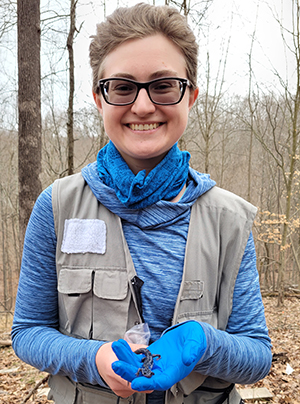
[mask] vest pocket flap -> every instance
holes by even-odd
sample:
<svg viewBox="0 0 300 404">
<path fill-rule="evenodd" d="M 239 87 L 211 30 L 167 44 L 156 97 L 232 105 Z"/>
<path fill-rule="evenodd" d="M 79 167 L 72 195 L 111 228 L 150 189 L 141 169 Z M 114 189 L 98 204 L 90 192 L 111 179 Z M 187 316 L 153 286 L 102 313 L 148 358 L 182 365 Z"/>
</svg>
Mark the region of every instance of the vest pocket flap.
<svg viewBox="0 0 300 404">
<path fill-rule="evenodd" d="M 190 300 L 190 299 L 194 300 L 202 298 L 203 296 L 204 282 L 199 280 L 196 280 L 192 281 L 185 281 L 184 284 L 182 294 L 180 299 L 181 301 L 186 300 Z"/>
<path fill-rule="evenodd" d="M 92 274 L 93 270 L 83 269 L 76 269 L 62 268 L 59 274 L 58 285 L 58 292 L 65 294 L 78 294 L 87 293 L 91 290 L 92 286 Z"/>
<path fill-rule="evenodd" d="M 94 294 L 98 297 L 104 299 L 122 300 L 126 298 L 128 289 L 127 271 L 122 269 L 109 268 L 104 270 L 98 270 L 95 272 L 94 287 Z"/>
</svg>

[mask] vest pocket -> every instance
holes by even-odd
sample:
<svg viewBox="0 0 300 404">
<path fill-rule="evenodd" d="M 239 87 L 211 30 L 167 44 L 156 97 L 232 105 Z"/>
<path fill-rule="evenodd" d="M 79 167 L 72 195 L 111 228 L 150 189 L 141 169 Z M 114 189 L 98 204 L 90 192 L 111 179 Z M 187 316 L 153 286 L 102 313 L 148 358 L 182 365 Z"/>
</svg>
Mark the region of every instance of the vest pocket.
<svg viewBox="0 0 300 404">
<path fill-rule="evenodd" d="M 215 305 L 204 297 L 204 282 L 200 280 L 189 280 L 184 282 L 182 290 L 180 297 L 180 303 L 178 307 L 177 318 L 177 324 L 184 321 L 193 320 L 206 322 L 216 327 L 217 323 L 217 313 Z"/>
<path fill-rule="evenodd" d="M 197 300 L 203 298 L 204 282 L 199 280 L 194 280 L 192 281 L 185 281 L 184 284 L 183 290 L 180 299 L 181 301 L 186 300 Z"/>
<path fill-rule="evenodd" d="M 121 300 L 125 300 L 128 290 L 127 271 L 123 269 L 108 268 L 95 271 L 94 286 L 94 294 L 99 298 L 106 299 Z"/>
<path fill-rule="evenodd" d="M 78 337 L 88 339 L 96 339 L 109 341 L 124 337 L 126 331 L 128 314 L 130 299 L 130 295 L 128 286 L 127 273 L 125 269 L 107 268 L 103 269 L 97 268 L 62 268 L 59 274 L 58 283 L 58 289 L 60 301 L 59 305 L 60 309 L 60 324 L 62 332 Z"/>
<path fill-rule="evenodd" d="M 62 332 L 78 337 L 89 339 L 92 326 L 92 294 L 93 270 L 91 269 L 67 268 L 62 268 L 59 274 L 58 280 L 59 304 L 60 327 Z"/>
<path fill-rule="evenodd" d="M 126 269 L 120 268 L 107 268 L 103 269 L 95 270 L 94 285 L 94 294 L 93 315 L 94 320 L 93 325 L 93 335 L 94 339 L 105 340 L 112 341 L 124 337 L 127 327 L 130 300 L 131 298 L 131 293 L 129 292 L 127 272 Z"/>
</svg>

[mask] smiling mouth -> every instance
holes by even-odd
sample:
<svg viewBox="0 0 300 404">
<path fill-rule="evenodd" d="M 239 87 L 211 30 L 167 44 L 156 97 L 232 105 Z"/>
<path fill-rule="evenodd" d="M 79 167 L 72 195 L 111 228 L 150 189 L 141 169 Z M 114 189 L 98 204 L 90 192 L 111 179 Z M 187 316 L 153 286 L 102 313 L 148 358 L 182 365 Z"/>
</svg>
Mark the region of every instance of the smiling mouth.
<svg viewBox="0 0 300 404">
<path fill-rule="evenodd" d="M 129 124 L 127 125 L 131 130 L 140 131 L 154 130 L 155 129 L 162 125 L 162 123 L 154 123 L 152 124 Z"/>
</svg>

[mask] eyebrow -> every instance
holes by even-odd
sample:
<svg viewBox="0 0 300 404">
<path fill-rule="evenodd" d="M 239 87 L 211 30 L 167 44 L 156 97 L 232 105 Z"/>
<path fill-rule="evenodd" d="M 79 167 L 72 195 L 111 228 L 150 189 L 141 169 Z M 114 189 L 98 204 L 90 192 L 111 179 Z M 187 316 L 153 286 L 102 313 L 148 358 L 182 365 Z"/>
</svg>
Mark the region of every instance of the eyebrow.
<svg viewBox="0 0 300 404">
<path fill-rule="evenodd" d="M 178 76 L 177 72 L 170 70 L 160 70 L 162 71 L 157 71 L 150 75 L 149 79 L 150 81 L 156 79 L 156 78 L 167 77 L 178 77 Z M 132 75 L 128 73 L 115 73 L 117 74 L 114 74 L 110 77 L 121 78 L 125 78 L 129 79 L 137 81 L 136 80 L 136 78 Z"/>
</svg>

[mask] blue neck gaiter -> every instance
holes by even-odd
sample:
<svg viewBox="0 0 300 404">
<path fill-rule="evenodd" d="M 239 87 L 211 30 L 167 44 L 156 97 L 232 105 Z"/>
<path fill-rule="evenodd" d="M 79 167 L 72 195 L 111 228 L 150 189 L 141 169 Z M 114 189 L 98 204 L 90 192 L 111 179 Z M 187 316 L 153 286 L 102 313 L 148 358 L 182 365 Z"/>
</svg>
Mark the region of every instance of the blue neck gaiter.
<svg viewBox="0 0 300 404">
<path fill-rule="evenodd" d="M 176 197 L 186 182 L 188 175 L 190 154 L 188 152 L 179 150 L 176 143 L 169 151 L 162 161 L 152 170 L 146 176 L 146 170 L 142 170 L 135 176 L 112 142 L 110 141 L 106 146 L 99 151 L 97 158 L 97 165 L 99 176 L 104 184 L 115 190 L 118 199 L 128 208 L 133 209 L 141 209 L 149 206 L 163 199 L 169 201 Z"/>
</svg>

